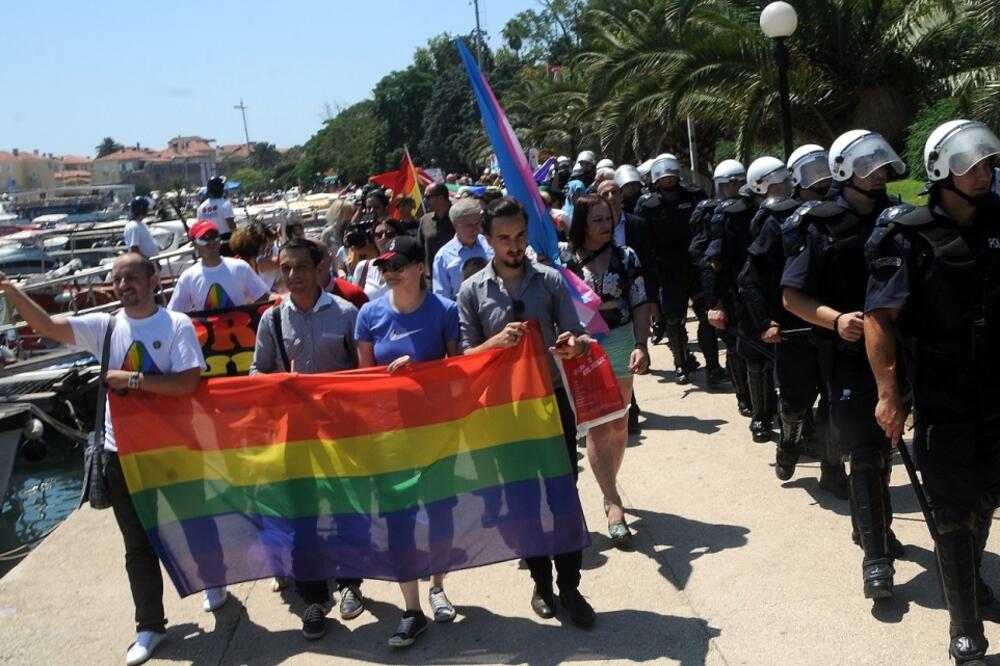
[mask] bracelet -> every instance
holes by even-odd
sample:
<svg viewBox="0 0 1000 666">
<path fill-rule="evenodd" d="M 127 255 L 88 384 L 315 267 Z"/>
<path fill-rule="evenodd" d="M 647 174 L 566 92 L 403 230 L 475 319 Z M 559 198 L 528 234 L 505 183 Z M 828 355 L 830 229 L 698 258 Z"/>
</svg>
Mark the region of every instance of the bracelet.
<svg viewBox="0 0 1000 666">
<path fill-rule="evenodd" d="M 141 380 L 141 376 L 140 372 L 133 372 L 129 377 L 128 384 L 128 388 L 134 390 L 139 389 Z"/>
<path fill-rule="evenodd" d="M 834 318 L 833 323 L 833 331 L 839 335 L 838 326 L 839 319 L 845 314 L 841 312 Z"/>
</svg>

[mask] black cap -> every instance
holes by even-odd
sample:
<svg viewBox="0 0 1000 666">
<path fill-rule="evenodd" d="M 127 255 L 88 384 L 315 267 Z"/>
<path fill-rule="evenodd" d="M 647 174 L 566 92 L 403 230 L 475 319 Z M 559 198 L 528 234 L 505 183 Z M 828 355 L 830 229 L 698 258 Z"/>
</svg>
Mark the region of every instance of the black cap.
<svg viewBox="0 0 1000 666">
<path fill-rule="evenodd" d="M 414 239 L 408 235 L 401 235 L 390 240 L 385 251 L 376 258 L 373 263 L 377 266 L 384 264 L 391 264 L 397 266 L 402 266 L 409 263 L 420 263 L 424 261 L 425 257 L 425 253 L 423 247 Z"/>
</svg>

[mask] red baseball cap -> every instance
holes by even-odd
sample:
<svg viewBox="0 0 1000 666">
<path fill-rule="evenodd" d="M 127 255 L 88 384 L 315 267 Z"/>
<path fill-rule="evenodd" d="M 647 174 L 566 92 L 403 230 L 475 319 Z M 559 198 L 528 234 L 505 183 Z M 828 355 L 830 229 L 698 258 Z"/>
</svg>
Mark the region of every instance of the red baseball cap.
<svg viewBox="0 0 1000 666">
<path fill-rule="evenodd" d="M 213 221 L 205 219 L 199 219 L 190 227 L 188 235 L 191 240 L 198 239 L 211 232 L 221 233 L 220 229 Z"/>
</svg>

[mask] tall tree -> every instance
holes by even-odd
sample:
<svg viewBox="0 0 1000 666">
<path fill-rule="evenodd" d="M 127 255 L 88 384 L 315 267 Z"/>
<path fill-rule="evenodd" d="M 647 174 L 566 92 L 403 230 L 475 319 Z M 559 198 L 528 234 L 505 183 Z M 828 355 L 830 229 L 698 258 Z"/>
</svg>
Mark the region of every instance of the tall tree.
<svg viewBox="0 0 1000 666">
<path fill-rule="evenodd" d="M 96 157 L 100 158 L 123 149 L 124 147 L 122 144 L 118 143 L 111 137 L 105 137 L 99 145 L 95 147 Z"/>
</svg>

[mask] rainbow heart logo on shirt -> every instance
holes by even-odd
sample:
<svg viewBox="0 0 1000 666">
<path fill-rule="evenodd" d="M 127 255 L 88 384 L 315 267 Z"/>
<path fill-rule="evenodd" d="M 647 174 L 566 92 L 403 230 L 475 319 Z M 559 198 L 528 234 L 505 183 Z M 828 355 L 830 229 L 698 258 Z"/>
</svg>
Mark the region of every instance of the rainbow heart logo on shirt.
<svg viewBox="0 0 1000 666">
<path fill-rule="evenodd" d="M 205 310 L 214 310 L 218 309 L 231 308 L 235 307 L 234 303 L 220 284 L 216 283 L 209 288 L 203 308 Z"/>
<path fill-rule="evenodd" d="M 129 372 L 141 372 L 147 374 L 162 374 L 152 357 L 149 351 L 141 341 L 134 341 L 126 353 L 122 369 Z"/>
</svg>

